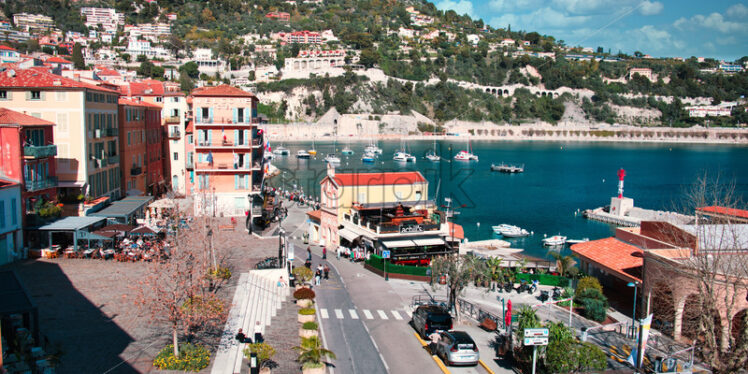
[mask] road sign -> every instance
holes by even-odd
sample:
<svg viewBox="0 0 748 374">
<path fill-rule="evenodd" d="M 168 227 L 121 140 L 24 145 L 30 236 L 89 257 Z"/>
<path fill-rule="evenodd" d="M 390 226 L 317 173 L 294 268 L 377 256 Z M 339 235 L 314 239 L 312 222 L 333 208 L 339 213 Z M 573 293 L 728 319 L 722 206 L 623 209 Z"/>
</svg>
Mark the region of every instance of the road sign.
<svg viewBox="0 0 748 374">
<path fill-rule="evenodd" d="M 288 251 L 287 256 L 288 261 L 294 261 L 295 255 L 295 250 L 294 245 L 293 243 L 289 243 Z"/>
<path fill-rule="evenodd" d="M 383 250 L 382 253 L 382 258 L 390 258 L 390 250 Z"/>
<path fill-rule="evenodd" d="M 524 345 L 527 346 L 535 346 L 539 345 L 543 346 L 548 345 L 548 337 L 527 337 L 525 338 L 524 339 Z"/>
<path fill-rule="evenodd" d="M 547 328 L 528 328 L 524 329 L 524 338 L 541 337 L 548 337 L 549 335 L 549 329 Z"/>
</svg>

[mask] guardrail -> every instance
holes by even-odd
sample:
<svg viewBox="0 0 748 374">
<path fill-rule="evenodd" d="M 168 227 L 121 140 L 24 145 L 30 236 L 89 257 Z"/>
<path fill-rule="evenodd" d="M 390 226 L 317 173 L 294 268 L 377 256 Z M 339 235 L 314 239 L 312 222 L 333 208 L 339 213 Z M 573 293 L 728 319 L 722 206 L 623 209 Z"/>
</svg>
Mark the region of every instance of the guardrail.
<svg viewBox="0 0 748 374">
<path fill-rule="evenodd" d="M 32 157 L 37 158 L 41 158 L 55 156 L 57 155 L 57 145 L 48 145 L 46 146 L 24 146 L 24 156 Z"/>
<path fill-rule="evenodd" d="M 58 181 L 57 177 L 47 177 L 47 178 L 40 180 L 31 181 L 27 180 L 25 182 L 25 190 L 30 192 L 35 191 L 42 190 L 48 188 L 56 187 L 58 185 Z"/>
<path fill-rule="evenodd" d="M 459 305 L 460 313 L 464 314 L 479 323 L 483 321 L 487 318 L 495 322 L 497 326 L 501 326 L 506 329 L 505 323 L 505 319 L 494 314 L 490 312 L 484 310 L 472 303 L 461 298 L 457 298 L 457 304 Z"/>
</svg>

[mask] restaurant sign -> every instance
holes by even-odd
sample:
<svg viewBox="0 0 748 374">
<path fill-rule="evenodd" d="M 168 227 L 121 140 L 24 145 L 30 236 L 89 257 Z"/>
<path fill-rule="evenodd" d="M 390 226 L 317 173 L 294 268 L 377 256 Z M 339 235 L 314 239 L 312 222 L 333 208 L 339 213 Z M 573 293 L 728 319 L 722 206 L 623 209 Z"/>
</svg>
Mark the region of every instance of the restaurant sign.
<svg viewBox="0 0 748 374">
<path fill-rule="evenodd" d="M 420 225 L 410 225 L 406 226 L 401 226 L 400 229 L 400 233 L 412 233 L 423 232 L 424 228 Z"/>
</svg>

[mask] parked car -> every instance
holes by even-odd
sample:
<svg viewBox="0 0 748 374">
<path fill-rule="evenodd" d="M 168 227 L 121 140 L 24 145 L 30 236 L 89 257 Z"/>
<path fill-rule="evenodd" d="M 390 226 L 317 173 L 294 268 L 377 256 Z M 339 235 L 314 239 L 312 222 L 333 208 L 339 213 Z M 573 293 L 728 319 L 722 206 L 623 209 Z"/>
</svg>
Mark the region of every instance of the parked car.
<svg viewBox="0 0 748 374">
<path fill-rule="evenodd" d="M 445 331 L 440 333 L 440 339 L 435 349 L 437 356 L 441 357 L 445 364 L 450 366 L 459 365 L 478 365 L 480 358 L 479 349 L 471 337 L 465 331 Z"/>
<path fill-rule="evenodd" d="M 452 329 L 453 321 L 451 316 L 445 308 L 437 305 L 419 305 L 412 315 L 412 323 L 415 329 L 420 335 L 422 338 L 427 339 L 432 332 L 439 330 L 448 330 Z"/>
</svg>

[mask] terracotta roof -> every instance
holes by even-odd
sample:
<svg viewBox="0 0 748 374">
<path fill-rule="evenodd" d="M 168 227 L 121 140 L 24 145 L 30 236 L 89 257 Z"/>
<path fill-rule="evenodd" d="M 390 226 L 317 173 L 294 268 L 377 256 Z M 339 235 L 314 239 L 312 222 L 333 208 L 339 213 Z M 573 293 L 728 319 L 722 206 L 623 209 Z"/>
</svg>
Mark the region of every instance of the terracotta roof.
<svg viewBox="0 0 748 374">
<path fill-rule="evenodd" d="M 321 210 L 315 210 L 306 213 L 309 217 L 318 221 L 321 221 Z"/>
<path fill-rule="evenodd" d="M 17 50 L 9 46 L 5 45 L 0 45 L 0 50 L 4 50 L 17 51 Z"/>
<path fill-rule="evenodd" d="M 120 73 L 115 70 L 110 69 L 106 68 L 101 68 L 95 73 L 99 76 L 120 76 Z"/>
<path fill-rule="evenodd" d="M 160 109 L 163 107 L 162 106 L 155 104 L 143 101 L 124 98 L 120 97 L 118 101 L 119 105 L 137 106 L 142 107 L 147 107 Z"/>
<path fill-rule="evenodd" d="M 134 96 L 164 96 L 164 89 L 163 82 L 161 81 L 149 79 L 136 82 L 130 82 L 129 87 L 130 92 L 129 95 Z"/>
<path fill-rule="evenodd" d="M 51 122 L 35 117 L 15 111 L 5 108 L 0 108 L 0 124 L 17 124 L 23 126 L 54 126 L 55 124 Z"/>
<path fill-rule="evenodd" d="M 748 210 L 737 209 L 718 206 L 709 206 L 705 207 L 700 207 L 696 210 L 708 213 L 712 213 L 743 218 L 748 218 Z"/>
<path fill-rule="evenodd" d="M 672 249 L 659 249 L 649 250 L 649 252 L 654 253 L 666 258 L 675 259 L 686 259 L 691 257 L 692 250 L 689 248 L 674 248 Z"/>
<path fill-rule="evenodd" d="M 193 90 L 191 96 L 204 96 L 227 97 L 249 97 L 254 99 L 255 95 L 251 93 L 229 85 L 224 84 L 212 87 L 203 87 Z"/>
<path fill-rule="evenodd" d="M 624 242 L 614 237 L 602 239 L 571 245 L 571 250 L 575 255 L 594 264 L 594 265 L 607 271 L 618 278 L 628 281 L 637 281 L 641 282 L 641 269 L 643 265 L 643 250 L 638 247 Z"/>
<path fill-rule="evenodd" d="M 384 172 L 382 173 L 362 173 L 336 174 L 334 178 L 337 184 L 343 186 L 360 186 L 383 185 L 408 185 L 416 183 L 424 183 L 427 181 L 420 172 Z"/>
<path fill-rule="evenodd" d="M 461 225 L 450 222 L 448 222 L 449 230 L 449 234 L 446 238 L 452 238 L 460 240 L 465 239 L 463 227 Z"/>
<path fill-rule="evenodd" d="M 7 70 L 0 73 L 0 87 L 11 88 L 50 88 L 54 89 L 61 88 L 72 88 L 87 89 L 115 93 L 119 92 L 100 87 L 92 84 L 81 82 L 71 79 L 49 73 L 43 69 L 37 68 L 33 69 L 13 70 Z"/>
<path fill-rule="evenodd" d="M 57 63 L 68 64 L 72 64 L 72 62 L 62 58 L 55 56 L 49 58 L 44 62 L 51 63 Z"/>
</svg>

